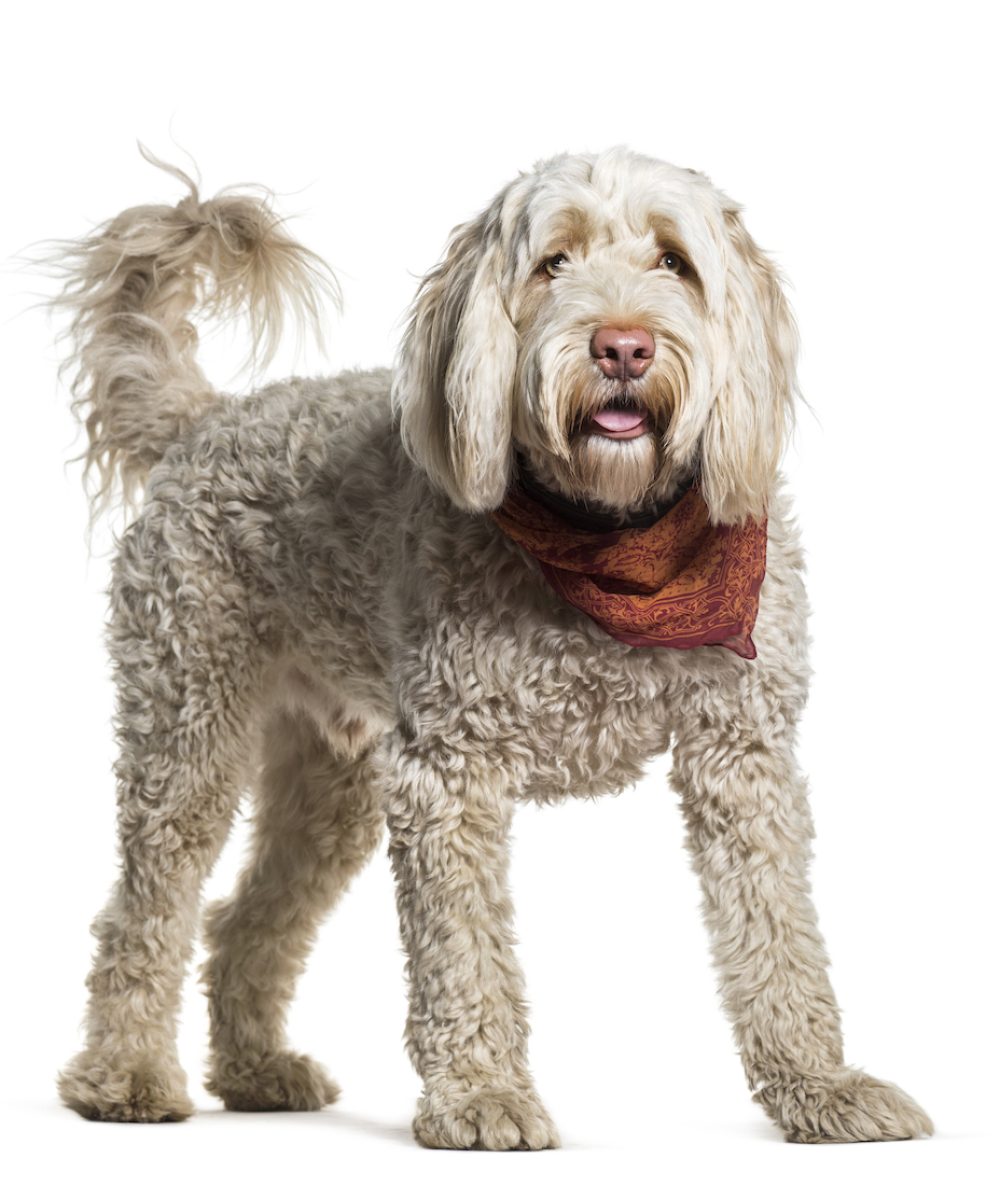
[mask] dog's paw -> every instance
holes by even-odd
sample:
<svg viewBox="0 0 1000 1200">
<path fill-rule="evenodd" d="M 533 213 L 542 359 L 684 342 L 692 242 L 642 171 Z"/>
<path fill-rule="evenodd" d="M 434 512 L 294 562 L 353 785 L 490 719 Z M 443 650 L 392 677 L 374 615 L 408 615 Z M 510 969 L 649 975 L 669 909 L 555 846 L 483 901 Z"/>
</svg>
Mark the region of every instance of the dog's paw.
<svg viewBox="0 0 1000 1200">
<path fill-rule="evenodd" d="M 829 1143 L 904 1140 L 929 1135 L 934 1131 L 932 1121 L 909 1096 L 894 1085 L 871 1077 L 859 1071 L 846 1070 L 829 1076 L 810 1076 L 766 1086 L 754 1096 L 786 1134 L 786 1140 L 801 1143 Z"/>
<path fill-rule="evenodd" d="M 445 1089 L 432 1089 L 421 1099 L 413 1125 L 414 1136 L 422 1145 L 435 1149 L 534 1150 L 559 1147 L 558 1134 L 550 1117 L 532 1091 L 500 1086 L 487 1086 L 470 1090 L 453 1086 Z"/>
<path fill-rule="evenodd" d="M 284 1052 L 216 1065 L 206 1082 L 207 1089 L 221 1099 L 227 1109 L 234 1111 L 315 1111 L 335 1102 L 341 1091 L 320 1065 L 307 1056 Z"/>
<path fill-rule="evenodd" d="M 186 1092 L 186 1077 L 178 1064 L 140 1061 L 128 1064 L 107 1060 L 94 1051 L 85 1051 L 73 1059 L 57 1080 L 59 1095 L 65 1104 L 87 1119 L 115 1122 L 154 1123 L 182 1121 L 193 1114 L 194 1108 Z"/>
</svg>

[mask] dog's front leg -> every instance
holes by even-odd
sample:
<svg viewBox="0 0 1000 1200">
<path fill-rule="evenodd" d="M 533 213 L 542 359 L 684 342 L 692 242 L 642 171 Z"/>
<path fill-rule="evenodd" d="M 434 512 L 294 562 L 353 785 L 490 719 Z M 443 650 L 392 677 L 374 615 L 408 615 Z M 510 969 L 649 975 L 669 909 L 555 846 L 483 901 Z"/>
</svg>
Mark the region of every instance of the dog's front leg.
<svg viewBox="0 0 1000 1200">
<path fill-rule="evenodd" d="M 721 976 L 721 991 L 754 1096 L 793 1142 L 841 1142 L 907 1139 L 933 1130 L 929 1119 L 905 1092 L 844 1065 L 839 1014 L 826 971 L 828 963 L 809 893 L 807 874 L 812 826 L 804 781 L 795 763 L 792 747 L 796 716 L 805 691 L 789 679 L 769 679 L 758 662 L 729 685 L 715 683 L 688 696 L 676 730 L 673 780 L 682 797 L 691 850 L 704 893 L 704 910 Z"/>
<path fill-rule="evenodd" d="M 527 1066 L 527 1025 L 522 976 L 513 952 L 512 907 L 507 885 L 508 833 L 512 808 L 508 779 L 503 768 L 474 753 L 398 735 L 387 746 L 384 765 L 390 847 L 410 989 L 407 1042 L 411 1058 L 425 1085 L 413 1128 L 418 1141 L 433 1148 L 540 1149 L 558 1145 L 556 1130 L 537 1096 Z"/>
</svg>

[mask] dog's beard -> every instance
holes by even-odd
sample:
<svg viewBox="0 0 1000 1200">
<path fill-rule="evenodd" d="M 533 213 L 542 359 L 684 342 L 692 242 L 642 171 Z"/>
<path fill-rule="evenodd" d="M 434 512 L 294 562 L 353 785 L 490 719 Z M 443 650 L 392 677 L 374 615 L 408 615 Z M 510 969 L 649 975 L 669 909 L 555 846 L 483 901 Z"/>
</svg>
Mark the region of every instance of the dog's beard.
<svg viewBox="0 0 1000 1200">
<path fill-rule="evenodd" d="M 565 484 L 572 488 L 575 498 L 590 500 L 610 509 L 627 511 L 644 507 L 651 502 L 655 482 L 660 472 L 661 449 L 652 433 L 646 433 L 628 440 L 613 440 L 597 433 L 581 432 L 572 437 L 569 470 L 565 474 Z"/>
<path fill-rule="evenodd" d="M 515 433 L 520 449 L 539 482 L 577 502 L 624 513 L 640 511 L 666 498 L 676 485 L 678 475 L 669 453 L 671 424 L 682 400 L 683 373 L 667 369 L 667 363 L 646 372 L 642 378 L 625 382 L 603 378 L 589 360 L 571 362 L 556 360 L 546 365 L 550 370 L 536 372 L 525 417 L 518 420 Z"/>
</svg>

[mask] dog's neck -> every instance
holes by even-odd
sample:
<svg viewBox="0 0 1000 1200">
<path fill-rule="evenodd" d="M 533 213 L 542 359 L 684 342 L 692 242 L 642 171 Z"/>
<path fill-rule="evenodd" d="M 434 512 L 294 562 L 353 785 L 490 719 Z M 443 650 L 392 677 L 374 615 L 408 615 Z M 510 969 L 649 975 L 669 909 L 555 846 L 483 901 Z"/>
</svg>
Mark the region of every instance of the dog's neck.
<svg viewBox="0 0 1000 1200">
<path fill-rule="evenodd" d="M 570 497 L 546 487 L 534 477 L 524 459 L 519 454 L 516 461 L 516 484 L 523 492 L 577 528 L 597 532 L 616 531 L 629 528 L 649 528 L 664 516 L 690 487 L 694 478 L 686 480 L 667 498 L 645 507 L 625 512 Z"/>
</svg>

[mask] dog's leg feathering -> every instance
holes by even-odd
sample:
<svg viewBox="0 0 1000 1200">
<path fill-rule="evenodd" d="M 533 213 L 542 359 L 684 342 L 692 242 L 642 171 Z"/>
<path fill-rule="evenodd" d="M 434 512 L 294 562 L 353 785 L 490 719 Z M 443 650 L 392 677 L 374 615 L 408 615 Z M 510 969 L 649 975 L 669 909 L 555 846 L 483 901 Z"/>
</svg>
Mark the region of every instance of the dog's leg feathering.
<svg viewBox="0 0 1000 1200">
<path fill-rule="evenodd" d="M 390 739 L 383 763 L 392 860 L 410 987 L 407 1041 L 412 1061 L 425 1084 L 414 1125 L 415 1137 L 427 1147 L 463 1149 L 543 1149 L 559 1145 L 556 1129 L 537 1096 L 527 1065 L 527 1022 L 521 973 L 513 953 L 512 906 L 507 887 L 508 832 L 512 809 L 504 768 L 438 744 L 418 745 L 401 734 Z"/>
<path fill-rule="evenodd" d="M 844 1064 L 839 1013 L 827 974 L 827 959 L 806 880 L 812 828 L 804 781 L 796 765 L 791 744 L 803 691 L 787 680 L 768 679 L 762 657 L 742 673 L 738 684 L 691 689 L 676 729 L 673 783 L 682 796 L 690 849 L 701 880 L 705 915 L 721 980 L 721 992 L 754 1096 L 791 1141 L 812 1143 L 900 1140 L 932 1133 L 932 1123 L 912 1099 L 895 1086 L 870 1077 Z"/>
</svg>

